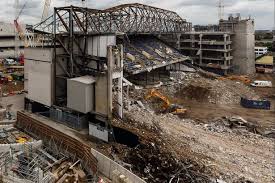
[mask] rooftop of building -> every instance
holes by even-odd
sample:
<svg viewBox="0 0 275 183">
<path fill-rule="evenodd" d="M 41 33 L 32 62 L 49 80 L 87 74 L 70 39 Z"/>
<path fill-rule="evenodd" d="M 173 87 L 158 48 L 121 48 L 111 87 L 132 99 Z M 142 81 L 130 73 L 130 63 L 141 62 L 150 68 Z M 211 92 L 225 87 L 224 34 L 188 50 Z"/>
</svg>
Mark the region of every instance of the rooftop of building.
<svg viewBox="0 0 275 183">
<path fill-rule="evenodd" d="M 273 58 L 274 57 L 270 55 L 267 55 L 263 56 L 256 60 L 256 64 L 263 65 L 273 65 L 274 63 Z"/>
<path fill-rule="evenodd" d="M 223 34 L 233 35 L 233 33 L 231 32 L 217 31 L 192 31 L 190 32 L 186 32 L 183 34 L 188 34 L 201 35 L 199 34 L 208 35 L 225 35 Z"/>
</svg>

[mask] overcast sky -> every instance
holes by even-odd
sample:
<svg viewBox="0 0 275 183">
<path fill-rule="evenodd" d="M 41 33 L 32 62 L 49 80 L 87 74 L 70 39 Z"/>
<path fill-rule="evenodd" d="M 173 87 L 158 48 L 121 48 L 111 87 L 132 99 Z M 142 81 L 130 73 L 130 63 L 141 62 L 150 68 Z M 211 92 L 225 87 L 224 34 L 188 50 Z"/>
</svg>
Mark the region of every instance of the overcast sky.
<svg viewBox="0 0 275 183">
<path fill-rule="evenodd" d="M 214 24 L 218 22 L 218 0 L 87 0 L 87 6 L 91 8 L 96 8 L 103 9 L 120 4 L 127 3 L 132 3 L 137 2 L 154 6 L 174 11 L 178 13 L 181 17 L 186 19 L 194 24 Z M 246 18 L 250 16 L 255 19 L 256 29 L 273 29 L 273 15 L 274 9 L 273 0 L 224 0 L 225 8 L 225 17 L 230 13 L 241 13 L 242 18 Z M 25 7 L 19 20 L 24 23 L 34 24 L 39 22 L 43 10 L 44 0 L 19 0 L 21 8 L 25 2 L 27 2 Z M 14 10 L 14 0 L 1 0 L 0 3 L 1 8 L 0 13 L 0 21 L 10 22 L 14 19 L 15 15 Z M 52 0 L 52 7 L 57 6 L 62 6 L 72 4 L 77 5 L 81 5 L 81 0 Z"/>
</svg>

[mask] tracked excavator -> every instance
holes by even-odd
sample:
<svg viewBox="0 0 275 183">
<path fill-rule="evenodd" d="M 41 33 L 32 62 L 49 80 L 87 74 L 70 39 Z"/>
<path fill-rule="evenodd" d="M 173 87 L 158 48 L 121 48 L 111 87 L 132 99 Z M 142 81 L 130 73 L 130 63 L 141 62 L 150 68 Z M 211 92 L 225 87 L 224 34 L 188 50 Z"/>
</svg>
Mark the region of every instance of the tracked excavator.
<svg viewBox="0 0 275 183">
<path fill-rule="evenodd" d="M 163 112 L 170 113 L 177 115 L 181 115 L 186 114 L 187 110 L 188 109 L 185 109 L 181 106 L 176 104 L 172 104 L 166 96 L 165 96 L 161 93 L 155 89 L 151 89 L 147 95 L 146 94 L 145 100 L 148 100 L 153 97 L 158 98 L 163 101 L 162 110 Z"/>
</svg>

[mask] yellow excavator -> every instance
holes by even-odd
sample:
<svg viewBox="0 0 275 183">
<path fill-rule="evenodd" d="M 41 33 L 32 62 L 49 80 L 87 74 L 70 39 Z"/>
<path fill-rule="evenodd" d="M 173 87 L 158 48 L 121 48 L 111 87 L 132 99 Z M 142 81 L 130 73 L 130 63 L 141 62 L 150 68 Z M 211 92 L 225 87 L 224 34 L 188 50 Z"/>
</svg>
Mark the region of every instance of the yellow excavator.
<svg viewBox="0 0 275 183">
<path fill-rule="evenodd" d="M 176 104 L 172 104 L 166 96 L 165 96 L 161 93 L 155 89 L 151 89 L 147 95 L 146 94 L 145 100 L 147 100 L 153 97 L 159 98 L 160 99 L 164 102 L 162 106 L 163 113 L 164 112 L 166 112 L 171 113 L 177 115 L 181 115 L 186 114 L 187 110 L 188 109 L 184 109 L 183 107 Z"/>
</svg>

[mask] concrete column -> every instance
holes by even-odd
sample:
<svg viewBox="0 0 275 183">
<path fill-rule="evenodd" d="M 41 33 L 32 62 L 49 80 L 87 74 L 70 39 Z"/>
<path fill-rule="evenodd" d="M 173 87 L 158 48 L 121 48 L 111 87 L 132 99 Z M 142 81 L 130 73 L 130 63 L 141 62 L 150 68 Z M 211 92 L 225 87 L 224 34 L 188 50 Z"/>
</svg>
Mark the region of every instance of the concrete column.
<svg viewBox="0 0 275 183">
<path fill-rule="evenodd" d="M 111 120 L 112 120 L 112 100 L 113 98 L 112 93 L 112 89 L 113 81 L 112 83 L 113 77 L 113 67 L 114 59 L 112 46 L 108 46 L 107 49 L 107 57 L 108 61 L 107 65 L 108 69 L 107 78 L 107 116 L 108 120 L 107 120 L 109 124 L 106 125 L 109 125 Z"/>
<path fill-rule="evenodd" d="M 226 34 L 224 34 L 224 50 L 227 50 L 227 42 L 226 44 L 227 40 L 228 35 Z M 227 61 L 226 60 L 227 56 L 227 52 L 224 52 L 224 64 L 222 65 L 227 66 Z"/>
<path fill-rule="evenodd" d="M 203 58 L 202 51 L 202 40 L 203 34 L 200 34 L 199 38 L 200 36 L 200 64 L 202 64 L 202 56 Z"/>
<path fill-rule="evenodd" d="M 177 35 L 177 41 L 176 46 L 177 44 L 177 49 L 180 49 L 181 45 L 180 47 L 181 41 L 181 34 L 177 34 L 176 37 Z"/>
<path fill-rule="evenodd" d="M 118 79 L 118 113 L 120 118 L 123 118 L 123 58 L 124 56 L 123 51 L 123 47 L 121 44 L 119 47 L 120 54 L 119 58 L 120 68 L 120 77 Z"/>
</svg>

